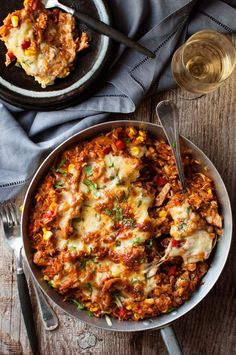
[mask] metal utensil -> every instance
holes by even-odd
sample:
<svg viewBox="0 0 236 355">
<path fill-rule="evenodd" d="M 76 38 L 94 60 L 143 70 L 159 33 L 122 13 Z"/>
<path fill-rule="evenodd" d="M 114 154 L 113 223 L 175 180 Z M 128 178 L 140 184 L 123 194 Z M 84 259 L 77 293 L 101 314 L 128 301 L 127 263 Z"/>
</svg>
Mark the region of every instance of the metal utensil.
<svg viewBox="0 0 236 355">
<path fill-rule="evenodd" d="M 178 119 L 178 111 L 177 107 L 174 102 L 168 100 L 164 100 L 159 103 L 156 108 L 156 113 L 162 125 L 168 141 L 170 146 L 172 149 L 180 181 L 182 188 L 183 193 L 187 192 L 186 177 L 185 179 L 184 169 L 181 157 L 179 138 Z"/>
<path fill-rule="evenodd" d="M 152 123 L 123 119 L 118 121 L 111 121 L 99 124 L 88 128 L 67 139 L 52 152 L 46 158 L 37 171 L 29 186 L 25 199 L 21 226 L 26 258 L 32 274 L 36 281 L 44 292 L 65 312 L 69 315 L 92 326 L 107 330 L 123 332 L 131 332 L 148 330 L 153 329 L 161 329 L 161 334 L 168 348 L 169 355 L 176 354 L 176 339 L 170 327 L 170 324 L 180 318 L 191 310 L 204 299 L 218 279 L 222 271 L 228 256 L 232 237 L 232 215 L 229 197 L 224 184 L 218 172 L 212 163 L 200 149 L 190 141 L 182 136 L 183 143 L 187 148 L 191 149 L 194 158 L 200 161 L 202 167 L 208 166 L 208 175 L 213 180 L 215 188 L 222 211 L 224 223 L 224 234 L 221 241 L 218 244 L 211 262 L 211 266 L 203 279 L 203 283 L 187 302 L 177 309 L 172 312 L 140 321 L 120 321 L 116 319 L 112 319 L 112 326 L 109 326 L 104 318 L 90 317 L 87 312 L 82 310 L 78 312 L 76 307 L 72 304 L 68 302 L 63 302 L 63 296 L 59 294 L 52 288 L 48 287 L 47 283 L 42 278 L 41 269 L 34 264 L 32 247 L 28 235 L 28 228 L 29 218 L 32 201 L 38 186 L 56 159 L 67 149 L 78 143 L 92 138 L 111 129 L 122 127 L 128 127 L 133 126 L 137 129 L 145 129 L 154 137 L 158 139 L 165 139 L 165 135 L 162 127 Z"/>
<path fill-rule="evenodd" d="M 174 102 L 168 100 L 164 100 L 159 103 L 156 108 L 156 113 L 162 125 L 168 141 L 173 153 L 177 168 L 178 173 L 182 188 L 183 193 L 187 192 L 186 177 L 185 179 L 184 169 L 181 157 L 180 146 L 179 141 L 178 118 L 178 111 L 177 107 Z M 159 261 L 154 261 L 148 264 L 147 265 L 144 272 L 148 278 L 153 277 L 156 273 L 160 265 L 168 260 L 168 255 L 164 255 Z"/>
<path fill-rule="evenodd" d="M 16 259 L 16 263 L 17 281 L 18 289 L 22 312 L 27 332 L 32 350 L 33 354 L 38 354 L 38 344 L 34 321 L 33 316 L 33 311 L 29 293 L 28 285 L 26 279 L 23 268 L 22 257 L 22 253 L 23 243 L 22 239 L 20 235 L 20 225 L 15 206 L 12 202 L 5 203 L 0 206 L 0 216 L 2 221 L 4 233 L 5 238 L 9 246 L 14 252 Z M 46 300 L 41 290 L 36 286 L 35 289 L 40 311 L 43 321 L 44 325 L 47 330 L 55 329 L 58 325 L 58 319 Z"/>
<path fill-rule="evenodd" d="M 76 11 L 70 7 L 66 6 L 58 1 L 56 0 L 42 0 L 42 2 L 46 8 L 52 8 L 57 7 L 72 15 L 88 26 L 90 28 L 104 35 L 105 35 L 114 40 L 136 50 L 141 53 L 151 58 L 155 58 L 155 54 L 151 51 L 130 38 L 117 30 L 101 21 L 98 20 L 84 13 Z"/>
</svg>

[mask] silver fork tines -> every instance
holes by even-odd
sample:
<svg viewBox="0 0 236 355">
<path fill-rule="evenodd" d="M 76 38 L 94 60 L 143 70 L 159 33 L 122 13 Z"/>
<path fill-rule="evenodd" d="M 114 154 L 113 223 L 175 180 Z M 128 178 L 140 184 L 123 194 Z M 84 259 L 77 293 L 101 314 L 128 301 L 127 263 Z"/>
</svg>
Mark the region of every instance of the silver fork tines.
<svg viewBox="0 0 236 355">
<path fill-rule="evenodd" d="M 18 225 L 20 224 L 19 221 L 17 214 L 15 204 L 14 206 L 12 202 L 10 202 L 6 204 L 3 204 L 1 210 L 3 222 L 7 223 L 9 228 L 13 228 L 13 227 Z"/>
</svg>

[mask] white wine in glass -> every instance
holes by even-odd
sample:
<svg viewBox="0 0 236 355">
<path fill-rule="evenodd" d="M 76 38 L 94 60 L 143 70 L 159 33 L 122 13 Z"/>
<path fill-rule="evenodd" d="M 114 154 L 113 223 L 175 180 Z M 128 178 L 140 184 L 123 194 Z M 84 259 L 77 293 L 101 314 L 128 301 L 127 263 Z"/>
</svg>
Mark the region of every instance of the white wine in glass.
<svg viewBox="0 0 236 355">
<path fill-rule="evenodd" d="M 230 76 L 234 69 L 236 64 L 236 50 L 232 43 L 222 34 L 216 31 L 207 29 L 198 32 L 191 36 L 181 47 L 176 50 L 172 59 L 172 74 L 178 85 L 189 92 L 200 95 L 206 94 L 216 89 Z"/>
</svg>

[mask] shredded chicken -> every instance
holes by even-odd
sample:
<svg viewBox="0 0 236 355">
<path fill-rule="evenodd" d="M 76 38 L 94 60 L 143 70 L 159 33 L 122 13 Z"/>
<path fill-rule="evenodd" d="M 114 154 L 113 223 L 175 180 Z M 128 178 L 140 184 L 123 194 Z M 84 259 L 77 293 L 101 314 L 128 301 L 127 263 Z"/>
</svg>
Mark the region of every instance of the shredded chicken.
<svg viewBox="0 0 236 355">
<path fill-rule="evenodd" d="M 162 205 L 166 198 L 171 188 L 171 184 L 170 183 L 166 183 L 162 189 L 161 191 L 156 198 L 155 202 L 155 206 L 159 207 L 160 206 Z"/>
</svg>

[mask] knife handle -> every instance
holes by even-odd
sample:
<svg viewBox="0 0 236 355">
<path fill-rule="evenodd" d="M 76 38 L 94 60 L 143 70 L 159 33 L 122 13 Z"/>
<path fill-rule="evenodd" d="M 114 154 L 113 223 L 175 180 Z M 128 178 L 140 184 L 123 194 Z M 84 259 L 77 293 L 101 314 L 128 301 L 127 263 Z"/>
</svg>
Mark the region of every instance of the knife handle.
<svg viewBox="0 0 236 355">
<path fill-rule="evenodd" d="M 148 49 L 132 39 L 126 35 L 107 24 L 88 15 L 79 11 L 77 11 L 68 6 L 61 3 L 61 2 L 57 1 L 57 6 L 59 7 L 65 11 L 71 14 L 90 28 L 96 31 L 97 32 L 107 36 L 112 39 L 129 47 L 145 55 L 150 58 L 155 58 L 156 56 L 153 52 Z"/>
<path fill-rule="evenodd" d="M 17 283 L 19 296 L 21 307 L 23 317 L 29 340 L 33 355 L 38 355 L 39 353 L 38 341 L 37 338 L 35 326 L 33 315 L 33 311 L 29 293 L 28 285 L 26 279 L 25 274 L 24 274 L 22 269 L 18 271 L 17 276 Z"/>
<path fill-rule="evenodd" d="M 75 17 L 84 23 L 90 28 L 102 34 L 107 36 L 112 39 L 127 46 L 128 47 L 132 48 L 150 58 L 155 58 L 155 54 L 151 51 L 137 42 L 132 39 L 121 32 L 103 22 L 96 19 L 84 13 L 79 12 L 75 11 L 74 14 Z"/>
</svg>

